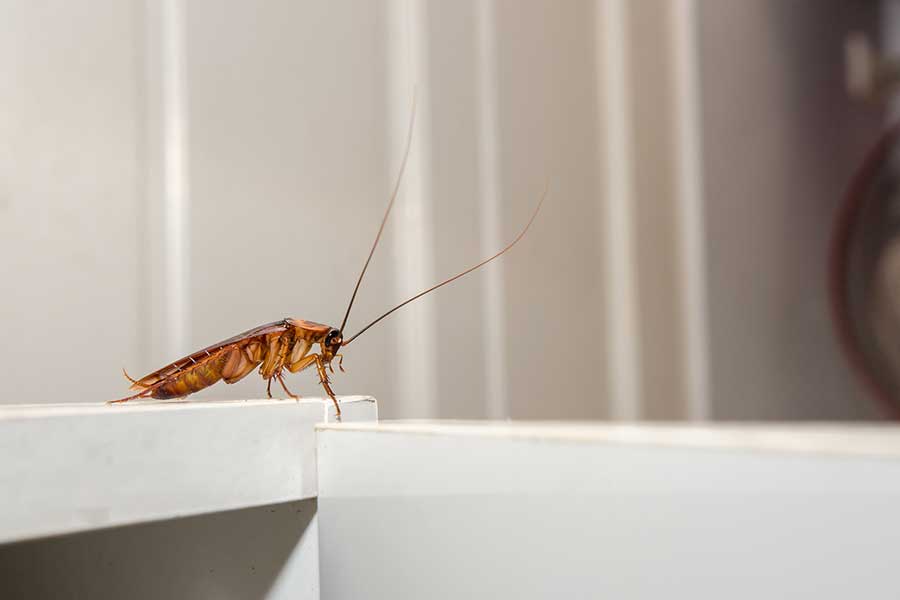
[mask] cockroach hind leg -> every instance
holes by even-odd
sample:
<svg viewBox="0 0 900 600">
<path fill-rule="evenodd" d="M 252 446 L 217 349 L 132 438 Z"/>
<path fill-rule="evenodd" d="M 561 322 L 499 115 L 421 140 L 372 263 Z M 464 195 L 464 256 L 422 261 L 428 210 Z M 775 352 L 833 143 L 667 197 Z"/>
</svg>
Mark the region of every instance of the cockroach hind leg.
<svg viewBox="0 0 900 600">
<path fill-rule="evenodd" d="M 133 379 L 127 372 L 125 368 L 123 366 L 122 371 L 122 372 L 124 376 L 127 380 L 133 384 L 137 384 L 137 380 Z"/>
<path fill-rule="evenodd" d="M 130 401 L 130 400 L 147 397 L 153 391 L 148 389 L 144 389 L 138 393 L 124 398 L 106 401 L 106 404 L 109 405 L 123 403 Z"/>
</svg>

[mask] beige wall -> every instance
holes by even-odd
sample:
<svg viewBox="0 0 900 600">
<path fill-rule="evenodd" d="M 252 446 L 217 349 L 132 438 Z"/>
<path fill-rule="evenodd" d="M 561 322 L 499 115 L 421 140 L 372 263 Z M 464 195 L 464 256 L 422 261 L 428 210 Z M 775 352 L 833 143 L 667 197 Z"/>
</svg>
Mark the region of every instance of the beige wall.
<svg viewBox="0 0 900 600">
<path fill-rule="evenodd" d="M 116 371 L 125 365 L 136 366 L 143 356 L 139 341 L 144 313 L 139 255 L 142 240 L 140 187 L 142 167 L 139 162 L 141 99 L 135 70 L 139 63 L 139 15 L 131 3 L 95 0 L 83 4 L 7 2 L 0 6 L 0 213 L 0 279 L 3 290 L 0 311 L 2 337 L 0 377 L 4 382 L 3 402 L 43 402 L 98 399 L 117 391 Z"/>
<path fill-rule="evenodd" d="M 551 195 L 531 234 L 502 262 L 394 316 L 346 350 L 348 374 L 335 377 L 339 393 L 374 393 L 385 417 L 647 418 L 860 415 L 861 402 L 836 355 L 814 276 L 832 205 L 854 155 L 842 144 L 871 125 L 848 117 L 839 82 L 840 4 L 673 2 L 420 2 L 416 1 L 219 3 L 173 1 L 126 4 L 90 0 L 82 4 L 13 2 L 0 12 L 0 202 L 3 254 L 3 402 L 98 401 L 123 394 L 122 365 L 135 375 L 241 330 L 288 315 L 337 324 L 380 217 L 398 162 L 414 82 L 419 90 L 419 116 L 407 183 L 351 319 L 350 332 L 402 298 L 493 251 L 517 232 L 549 178 Z M 205 390 L 205 397 L 260 396 L 264 385 L 252 375 L 239 384 Z M 318 395 L 313 375 L 290 378 L 300 393 Z M 742 293 L 748 267 L 760 277 L 752 292 Z M 794 227 L 808 228 L 810 240 L 796 245 Z M 757 146 L 739 142 L 767 130 Z M 758 253 L 755 239 L 777 233 Z M 800 154 L 800 171 L 784 165 Z"/>
</svg>

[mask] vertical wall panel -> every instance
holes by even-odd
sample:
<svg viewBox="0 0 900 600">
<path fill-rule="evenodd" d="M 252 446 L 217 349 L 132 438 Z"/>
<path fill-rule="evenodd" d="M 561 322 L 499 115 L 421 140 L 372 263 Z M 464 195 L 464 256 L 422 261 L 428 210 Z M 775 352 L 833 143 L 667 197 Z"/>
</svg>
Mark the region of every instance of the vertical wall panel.
<svg viewBox="0 0 900 600">
<path fill-rule="evenodd" d="M 497 55 L 497 11 L 495 2 L 476 2 L 475 23 L 476 34 L 477 120 L 478 174 L 480 198 L 480 213 L 481 253 L 486 255 L 504 246 L 503 232 L 502 195 L 500 184 L 500 143 L 498 94 L 499 90 Z M 507 299 L 504 284 L 505 265 L 501 261 L 485 266 L 482 302 L 483 322 L 481 336 L 484 356 L 490 366 L 485 370 L 484 393 L 487 397 L 485 404 L 485 416 L 494 419 L 508 418 L 510 414 L 508 349 L 506 321 L 504 316 Z"/>
<path fill-rule="evenodd" d="M 505 264 L 510 383 L 509 390 L 511 415 L 515 418 L 597 418 L 607 414 L 602 253 L 598 161 L 594 123 L 597 118 L 594 71 L 594 8 L 586 3 L 516 2 L 498 2 L 497 16 L 498 32 L 499 119 L 505 238 L 509 239 L 523 226 L 549 179 L 550 193 L 545 208 L 528 237 L 509 256 Z"/>
<path fill-rule="evenodd" d="M 418 111 L 408 167 L 403 177 L 400 201 L 391 218 L 390 233 L 392 253 L 384 254 L 395 274 L 395 284 L 391 303 L 378 309 L 377 315 L 434 283 L 434 233 L 432 187 L 433 162 L 432 157 L 434 115 L 432 109 L 432 77 L 429 60 L 431 50 L 428 17 L 430 4 L 424 0 L 391 0 L 387 3 L 389 15 L 385 32 L 389 68 L 388 109 L 384 116 L 390 127 L 388 155 L 400 162 L 410 115 L 410 98 L 416 94 Z M 438 414 L 437 388 L 435 379 L 437 344 L 435 337 L 434 296 L 409 305 L 381 326 L 395 336 L 397 352 L 389 358 L 395 380 L 393 410 L 409 417 L 432 417 Z"/>
<path fill-rule="evenodd" d="M 428 196 L 432 206 L 436 280 L 444 279 L 479 261 L 485 251 L 481 243 L 480 227 L 482 199 L 479 188 L 478 139 L 477 48 L 476 8 L 472 2 L 450 3 L 430 2 L 428 14 L 428 33 L 432 128 L 430 154 L 432 179 Z M 483 288 L 490 273 L 478 272 L 440 290 L 434 298 L 434 316 L 436 323 L 437 390 L 441 417 L 480 418 L 485 416 L 489 400 L 485 383 L 486 371 L 493 369 L 502 369 L 502 365 L 494 365 L 485 353 L 484 336 Z"/>
<path fill-rule="evenodd" d="M 140 264 L 138 133 L 139 56 L 137 50 L 139 18 L 132 3 L 91 0 L 75 4 L 64 2 L 5 2 L 0 7 L 0 256 L 2 335 L 4 347 L 0 352 L 0 378 L 4 383 L 4 402 L 98 401 L 112 398 L 124 390 L 120 367 L 138 363 Z"/>
<path fill-rule="evenodd" d="M 680 295 L 680 309 L 677 330 L 681 335 L 684 369 L 685 417 L 694 420 L 707 420 L 710 415 L 710 374 L 708 301 L 705 214 L 706 200 L 703 195 L 702 129 L 703 125 L 700 86 L 700 60 L 697 36 L 698 24 L 698 0 L 678 0 L 673 3 L 670 23 L 674 97 L 672 111 L 674 123 L 677 201 L 678 205 L 677 215 Z"/>
<path fill-rule="evenodd" d="M 683 149 L 677 146 L 674 105 L 673 56 L 671 52 L 671 22 L 673 7 L 668 0 L 664 1 L 629 3 L 629 70 L 633 73 L 631 94 L 632 104 L 634 223 L 636 232 L 635 247 L 639 293 L 638 302 L 641 363 L 641 387 L 642 417 L 654 420 L 685 417 L 685 355 L 682 351 L 681 306 L 682 301 L 679 262 L 676 170 L 676 157 Z"/>
<path fill-rule="evenodd" d="M 191 221 L 189 143 L 189 113 L 187 101 L 189 90 L 186 55 L 187 34 L 185 30 L 186 4 L 184 0 L 149 0 L 144 3 L 145 72 L 144 103 L 145 108 L 143 157 L 145 169 L 146 195 L 146 225 L 145 236 L 148 259 L 145 272 L 149 278 L 148 313 L 145 321 L 149 326 L 145 341 L 149 350 L 148 354 L 154 364 L 163 364 L 194 349 L 189 347 L 192 318 L 190 308 L 191 280 L 190 263 Z"/>
<path fill-rule="evenodd" d="M 606 363 L 608 367 L 610 416 L 615 419 L 635 419 L 641 415 L 641 351 L 639 302 L 640 292 L 636 253 L 634 163 L 633 81 L 637 75 L 632 73 L 630 56 L 631 22 L 627 3 L 622 0 L 601 0 L 596 3 L 596 22 L 595 33 L 598 113 L 597 128 L 603 195 L 600 227 L 604 233 L 603 259 L 605 288 Z"/>
</svg>

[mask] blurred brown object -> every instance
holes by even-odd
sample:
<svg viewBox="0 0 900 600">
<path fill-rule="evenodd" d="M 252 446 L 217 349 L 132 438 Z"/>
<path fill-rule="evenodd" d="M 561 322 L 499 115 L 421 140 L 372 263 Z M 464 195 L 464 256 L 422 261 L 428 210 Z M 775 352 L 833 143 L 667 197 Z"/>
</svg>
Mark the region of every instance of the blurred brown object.
<svg viewBox="0 0 900 600">
<path fill-rule="evenodd" d="M 900 418 L 900 184 L 899 172 L 900 162 L 900 124 L 895 124 L 887 130 L 869 152 L 853 178 L 837 217 L 831 243 L 829 284 L 833 316 L 838 335 L 849 360 L 875 397 L 894 418 Z"/>
</svg>

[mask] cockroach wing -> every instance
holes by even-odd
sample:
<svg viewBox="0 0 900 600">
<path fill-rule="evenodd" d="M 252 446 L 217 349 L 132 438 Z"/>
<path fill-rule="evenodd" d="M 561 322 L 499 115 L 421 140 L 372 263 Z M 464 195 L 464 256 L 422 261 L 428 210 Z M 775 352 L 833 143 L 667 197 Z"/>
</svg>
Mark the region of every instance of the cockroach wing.
<svg viewBox="0 0 900 600">
<path fill-rule="evenodd" d="M 214 358 L 222 356 L 223 352 L 228 352 L 222 372 L 223 379 L 228 383 L 234 383 L 248 374 L 262 359 L 261 352 L 267 335 L 286 331 L 290 326 L 286 321 L 282 320 L 257 327 L 195 352 L 141 378 L 131 386 L 132 391 L 146 389 L 185 370 Z"/>
</svg>

